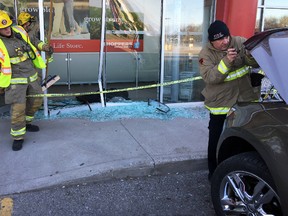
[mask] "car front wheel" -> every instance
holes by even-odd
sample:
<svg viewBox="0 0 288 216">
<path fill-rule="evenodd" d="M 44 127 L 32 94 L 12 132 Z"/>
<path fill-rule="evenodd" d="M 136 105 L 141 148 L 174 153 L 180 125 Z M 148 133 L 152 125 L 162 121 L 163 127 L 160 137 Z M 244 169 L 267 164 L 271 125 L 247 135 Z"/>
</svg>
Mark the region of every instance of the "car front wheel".
<svg viewBox="0 0 288 216">
<path fill-rule="evenodd" d="M 266 215 L 282 215 L 282 209 L 281 211 L 280 201 L 274 186 L 273 181 L 266 165 L 257 153 L 251 152 L 247 153 L 243 153 L 232 157 L 222 162 L 216 169 L 211 181 L 211 193 L 213 205 L 217 215 L 247 215 L 251 216 Z"/>
</svg>

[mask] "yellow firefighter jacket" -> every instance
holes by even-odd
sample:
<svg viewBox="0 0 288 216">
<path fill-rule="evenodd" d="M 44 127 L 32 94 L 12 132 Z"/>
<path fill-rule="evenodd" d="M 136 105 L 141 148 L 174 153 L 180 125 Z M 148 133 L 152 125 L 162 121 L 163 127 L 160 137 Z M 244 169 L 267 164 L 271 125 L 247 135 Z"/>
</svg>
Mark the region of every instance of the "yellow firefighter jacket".
<svg viewBox="0 0 288 216">
<path fill-rule="evenodd" d="M 199 65 L 200 73 L 205 83 L 205 87 L 202 92 L 205 99 L 204 103 L 211 113 L 215 115 L 220 114 L 226 114 L 233 105 L 237 102 L 249 102 L 258 100 L 260 96 L 259 91 L 257 91 L 252 87 L 249 73 L 250 71 L 250 66 L 256 66 L 257 63 L 247 56 L 245 48 L 243 46 L 243 42 L 247 39 L 240 37 L 233 37 L 232 35 L 229 48 L 235 48 L 240 51 L 237 57 L 233 63 L 229 62 L 225 51 L 215 49 L 210 42 L 202 49 L 199 55 Z"/>
<path fill-rule="evenodd" d="M 0 73 L 0 87 L 5 88 L 9 86 L 10 84 L 12 72 L 11 67 L 11 62 L 13 62 L 13 64 L 17 64 L 17 62 L 20 62 L 26 60 L 26 59 L 20 57 L 10 58 L 8 54 L 8 52 L 2 40 L 0 38 L 0 62 L 1 66 Z M 37 50 L 32 44 L 29 39 L 27 32 L 20 26 L 13 26 L 11 27 L 13 32 L 20 33 L 22 37 L 29 45 L 33 51 L 35 53 L 36 57 L 33 61 L 34 66 L 41 69 L 46 67 L 46 64 Z"/>
</svg>

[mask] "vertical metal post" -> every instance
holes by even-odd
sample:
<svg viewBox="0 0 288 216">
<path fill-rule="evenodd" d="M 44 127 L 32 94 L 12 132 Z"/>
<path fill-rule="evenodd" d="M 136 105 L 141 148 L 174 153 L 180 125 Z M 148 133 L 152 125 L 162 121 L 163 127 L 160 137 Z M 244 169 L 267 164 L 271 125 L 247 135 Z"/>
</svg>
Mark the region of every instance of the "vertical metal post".
<svg viewBox="0 0 288 216">
<path fill-rule="evenodd" d="M 179 1 L 173 1 L 175 2 L 173 22 L 172 23 L 172 29 L 171 33 L 173 34 L 173 39 L 172 58 L 172 81 L 178 80 L 180 77 L 179 63 L 180 59 L 180 44 L 181 40 L 180 33 L 181 9 L 181 4 L 183 4 Z M 179 94 L 179 84 L 175 84 L 171 86 L 171 102 L 178 102 Z"/>
<path fill-rule="evenodd" d="M 67 80 L 68 84 L 67 82 L 68 86 L 69 91 L 71 88 L 71 74 L 70 63 L 72 59 L 71 58 L 70 53 L 67 53 L 67 58 L 65 59 L 67 62 L 67 78 L 68 82 Z"/>
<path fill-rule="evenodd" d="M 44 25 L 44 15 L 43 0 L 39 0 L 38 2 L 39 8 L 39 18 L 40 34 L 40 38 L 43 42 L 45 40 Z M 48 116 L 48 100 L 46 96 L 43 97 L 44 115 L 47 116 Z M 42 77 L 45 77 L 46 75 L 46 68 L 42 69 Z M 41 52 L 41 55 L 43 59 L 46 59 L 45 54 L 45 52 Z M 45 90 L 44 93 L 44 95 L 47 94 L 47 90 Z M 48 24 L 51 25 L 51 23 Z M 51 10 L 50 12 L 52 12 Z"/>
<path fill-rule="evenodd" d="M 139 63 L 140 59 L 139 55 L 137 51 L 135 51 L 135 54 L 136 58 L 135 56 L 136 64 L 135 79 L 135 86 L 138 87 L 139 83 Z"/>
<path fill-rule="evenodd" d="M 165 26 L 166 14 L 166 0 L 162 0 L 161 3 L 162 4 L 161 17 L 162 18 L 161 23 L 162 27 L 161 32 L 161 44 L 160 63 L 160 83 L 163 84 L 164 82 L 164 76 L 165 70 L 164 66 L 165 56 L 165 42 L 166 30 Z M 160 102 L 163 103 L 164 87 L 162 84 L 160 87 Z"/>
<path fill-rule="evenodd" d="M 18 4 L 17 0 L 14 0 L 14 6 L 15 14 L 16 22 L 17 22 L 18 12 Z M 19 23 L 17 23 L 17 24 L 18 24 Z"/>
<path fill-rule="evenodd" d="M 99 91 L 101 92 L 103 91 L 102 80 L 101 80 L 103 73 L 103 56 L 104 50 L 105 40 L 106 16 L 106 0 L 102 0 L 102 11 L 101 28 L 101 35 L 100 46 L 99 63 L 98 81 Z M 105 107 L 104 94 L 102 93 L 100 93 L 100 96 L 102 107 Z"/>
</svg>

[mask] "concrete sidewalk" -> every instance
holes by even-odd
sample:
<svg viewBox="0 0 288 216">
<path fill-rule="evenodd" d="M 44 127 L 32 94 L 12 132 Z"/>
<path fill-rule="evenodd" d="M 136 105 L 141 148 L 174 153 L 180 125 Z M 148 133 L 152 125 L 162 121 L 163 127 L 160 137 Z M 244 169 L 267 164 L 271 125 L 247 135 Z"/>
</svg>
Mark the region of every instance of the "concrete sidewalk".
<svg viewBox="0 0 288 216">
<path fill-rule="evenodd" d="M 22 192 L 57 185 L 62 185 L 84 181 L 98 180 L 112 178 L 122 178 L 130 176 L 139 176 L 169 172 L 176 172 L 184 169 L 197 170 L 206 168 L 206 157 L 208 134 L 208 119 L 177 118 L 172 120 L 146 119 L 126 119 L 104 122 L 97 122 L 81 119 L 71 119 L 39 120 L 34 123 L 42 129 L 35 133 L 27 132 L 22 151 L 12 151 L 12 141 L 10 135 L 10 121 L 1 119 L 0 128 L 0 156 L 1 160 L 0 167 L 0 195 Z"/>
</svg>

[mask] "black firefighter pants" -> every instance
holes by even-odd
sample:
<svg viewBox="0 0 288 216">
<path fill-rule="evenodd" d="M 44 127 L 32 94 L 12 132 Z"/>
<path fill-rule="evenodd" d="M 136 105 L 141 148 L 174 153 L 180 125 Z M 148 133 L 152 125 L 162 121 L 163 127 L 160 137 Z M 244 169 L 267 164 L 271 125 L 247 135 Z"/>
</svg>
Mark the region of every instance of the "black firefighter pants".
<svg viewBox="0 0 288 216">
<path fill-rule="evenodd" d="M 217 144 L 219 140 L 219 138 L 223 129 L 224 122 L 226 118 L 226 114 L 224 115 L 214 115 L 210 113 L 210 119 L 208 128 L 209 130 L 208 152 L 208 163 L 209 175 L 211 176 L 215 170 L 216 168 L 217 163 L 216 162 L 216 158 Z"/>
</svg>

